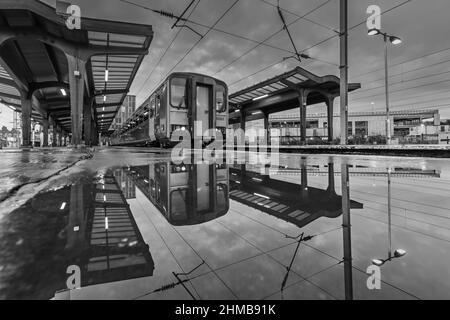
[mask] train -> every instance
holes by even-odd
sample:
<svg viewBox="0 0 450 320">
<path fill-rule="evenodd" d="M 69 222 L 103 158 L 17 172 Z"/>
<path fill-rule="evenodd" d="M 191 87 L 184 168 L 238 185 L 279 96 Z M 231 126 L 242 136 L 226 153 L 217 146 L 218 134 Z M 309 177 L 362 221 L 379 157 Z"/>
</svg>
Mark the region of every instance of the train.
<svg viewBox="0 0 450 320">
<path fill-rule="evenodd" d="M 213 220 L 226 214 L 229 209 L 229 182 L 228 169 L 225 164 L 176 164 L 169 161 L 152 163 L 144 166 L 132 166 L 124 169 L 124 173 L 134 182 L 136 186 L 150 201 L 166 219 L 169 223 L 176 226 L 197 225 Z"/>
<path fill-rule="evenodd" d="M 110 144 L 114 146 L 151 146 L 172 147 L 178 143 L 179 139 L 170 140 L 174 131 L 188 131 L 194 138 L 194 126 L 197 121 L 202 122 L 202 132 L 212 129 L 213 133 L 220 131 L 225 140 L 225 135 L 228 124 L 228 88 L 225 82 L 209 76 L 201 74 L 184 72 L 177 72 L 169 75 L 162 83 L 122 126 L 120 130 L 116 130 L 110 138 Z"/>
</svg>

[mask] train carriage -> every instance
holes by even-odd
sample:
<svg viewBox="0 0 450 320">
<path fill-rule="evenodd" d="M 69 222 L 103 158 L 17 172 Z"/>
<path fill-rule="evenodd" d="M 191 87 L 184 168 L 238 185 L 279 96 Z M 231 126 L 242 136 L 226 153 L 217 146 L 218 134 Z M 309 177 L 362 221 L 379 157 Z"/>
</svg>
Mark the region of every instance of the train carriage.
<svg viewBox="0 0 450 320">
<path fill-rule="evenodd" d="M 133 114 L 126 122 L 121 129 L 116 131 L 111 138 L 111 145 L 127 145 L 146 146 L 150 145 L 173 146 L 179 141 L 171 141 L 172 134 L 177 130 L 183 131 L 188 130 L 192 137 L 194 137 L 194 125 L 201 123 L 202 132 L 212 129 L 212 133 L 220 131 L 224 138 L 228 122 L 228 88 L 224 82 L 209 76 L 193 73 L 172 73 Z"/>
</svg>

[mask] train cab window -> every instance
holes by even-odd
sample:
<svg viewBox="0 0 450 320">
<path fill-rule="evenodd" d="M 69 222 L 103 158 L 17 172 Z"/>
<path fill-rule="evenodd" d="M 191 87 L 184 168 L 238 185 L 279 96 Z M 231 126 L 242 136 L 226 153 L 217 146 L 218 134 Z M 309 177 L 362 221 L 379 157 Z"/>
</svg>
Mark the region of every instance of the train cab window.
<svg viewBox="0 0 450 320">
<path fill-rule="evenodd" d="M 221 86 L 220 85 L 217 89 L 216 94 L 216 111 L 220 113 L 226 111 L 225 98 L 225 91 L 223 87 Z"/>
<path fill-rule="evenodd" d="M 170 103 L 172 107 L 179 108 L 186 108 L 186 79 L 184 78 L 173 78 L 172 80 L 171 78 L 170 93 Z"/>
</svg>

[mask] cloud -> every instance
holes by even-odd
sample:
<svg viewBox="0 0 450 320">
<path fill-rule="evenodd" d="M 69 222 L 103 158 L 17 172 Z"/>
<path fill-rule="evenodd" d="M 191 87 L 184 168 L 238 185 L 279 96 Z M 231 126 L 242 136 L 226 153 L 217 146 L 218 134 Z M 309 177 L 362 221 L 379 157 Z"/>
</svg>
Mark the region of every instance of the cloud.
<svg viewBox="0 0 450 320">
<path fill-rule="evenodd" d="M 266 42 L 276 48 L 261 45 L 239 59 L 239 57 L 256 43 L 211 30 L 205 37 L 179 65 L 174 71 L 187 71 L 213 74 L 230 84 L 242 79 L 238 84 L 231 87 L 232 92 L 278 74 L 298 65 L 295 61 L 286 61 L 251 77 L 245 78 L 290 54 L 282 50 L 293 51 L 292 46 L 285 32 L 281 32 Z M 402 46 L 389 48 L 389 65 L 405 64 L 392 67 L 392 75 L 423 66 L 422 70 L 406 73 L 405 77 L 415 77 L 433 74 L 437 70 L 426 66 L 441 61 L 449 60 L 450 51 L 444 51 L 431 56 L 426 56 L 445 48 L 450 28 L 447 15 L 450 9 L 450 0 L 434 0 L 430 1 L 413 1 L 394 9 L 382 16 L 382 28 L 386 31 L 401 37 L 404 41 Z M 84 12 L 91 17 L 149 24 L 153 26 L 155 34 L 149 53 L 138 73 L 130 93 L 136 94 L 138 103 L 143 101 L 198 39 L 197 35 L 185 28 L 181 30 L 173 45 L 149 78 L 150 72 L 179 29 L 169 29 L 174 21 L 144 9 L 116 0 L 72 0 L 82 6 Z M 301 19 L 289 27 L 297 47 L 312 56 L 320 60 L 305 60 L 301 66 L 318 75 L 332 74 L 339 75 L 339 39 L 331 29 L 339 28 L 339 0 L 331 0 L 307 17 L 317 23 Z M 385 11 L 404 2 L 404 0 L 362 0 L 349 2 L 349 27 L 363 23 L 349 32 L 349 47 L 350 81 L 360 81 L 363 87 L 371 86 L 373 80 L 383 76 L 384 46 L 381 38 L 368 37 L 365 23 L 367 6 L 375 3 Z M 236 6 L 217 24 L 216 28 L 258 41 L 264 40 L 282 27 L 275 7 L 266 3 L 276 4 L 276 0 L 240 0 Z M 450 82 L 433 83 L 450 78 L 442 75 L 418 83 L 427 86 L 406 90 L 401 94 L 393 94 L 392 105 L 405 105 L 410 95 L 424 95 L 420 106 L 412 104 L 411 108 L 423 108 L 448 101 L 450 94 L 440 101 L 433 101 L 427 96 L 434 92 L 438 93 L 447 88 Z M 230 0 L 201 0 L 190 19 L 208 26 L 212 25 L 234 1 Z M 290 12 L 284 12 L 288 23 L 326 2 L 326 0 L 280 0 L 281 6 Z M 153 1 L 129 0 L 150 7 L 180 14 L 191 0 L 157 0 Z M 371 102 L 375 102 L 377 110 L 383 110 L 383 94 L 358 101 L 350 101 L 350 111 L 366 111 Z M 415 86 L 413 81 L 396 87 L 403 90 Z M 207 29 L 190 23 L 189 25 L 205 35 Z M 440 71 L 450 70 L 450 62 L 440 65 Z M 233 64 L 216 74 L 220 68 L 235 60 Z M 441 111 L 445 115 L 450 112 L 448 108 Z M 334 36 L 331 40 L 321 42 Z"/>
</svg>

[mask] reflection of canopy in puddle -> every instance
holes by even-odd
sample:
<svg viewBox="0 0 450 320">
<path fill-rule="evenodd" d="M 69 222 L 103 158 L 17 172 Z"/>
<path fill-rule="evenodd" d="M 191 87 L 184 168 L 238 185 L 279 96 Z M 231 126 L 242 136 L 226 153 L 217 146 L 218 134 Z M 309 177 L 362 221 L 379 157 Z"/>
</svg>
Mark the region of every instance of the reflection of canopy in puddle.
<svg viewBox="0 0 450 320">
<path fill-rule="evenodd" d="M 315 220 L 323 216 L 331 218 L 336 218 L 342 214 L 342 197 L 337 195 L 334 190 L 334 174 L 332 169 L 330 169 L 329 176 L 329 188 L 326 190 L 308 187 L 306 181 L 306 177 L 302 177 L 302 184 L 298 184 L 272 179 L 268 176 L 253 172 L 238 170 L 240 169 L 230 168 L 230 195 L 231 199 L 279 218 L 292 223 L 301 228 Z M 352 209 L 362 209 L 364 204 L 351 200 L 350 205 Z M 304 173 L 306 175 L 306 167 Z"/>
<path fill-rule="evenodd" d="M 102 183 L 96 184 L 94 192 L 94 201 L 86 222 L 86 230 L 87 254 L 82 259 L 81 267 L 82 275 L 82 286 L 98 284 L 149 276 L 153 276 L 154 264 L 148 245 L 144 241 L 123 194 L 113 176 L 107 174 Z M 77 189 L 71 192 L 77 194 Z M 82 209 L 83 205 L 78 208 Z"/>
</svg>

